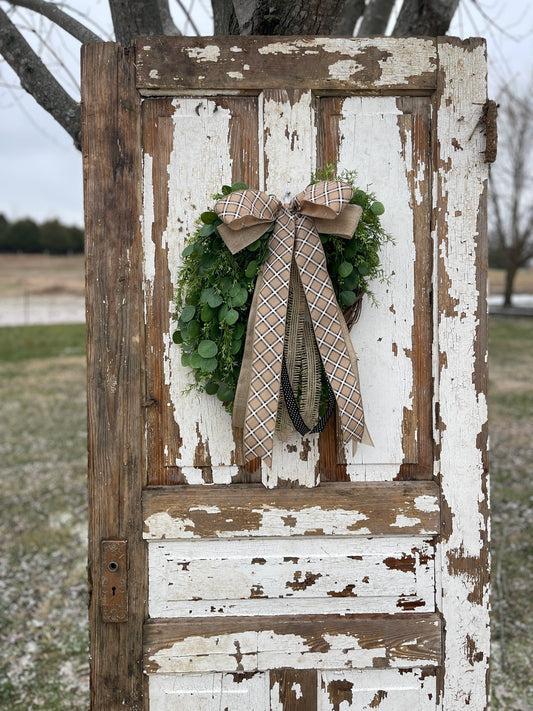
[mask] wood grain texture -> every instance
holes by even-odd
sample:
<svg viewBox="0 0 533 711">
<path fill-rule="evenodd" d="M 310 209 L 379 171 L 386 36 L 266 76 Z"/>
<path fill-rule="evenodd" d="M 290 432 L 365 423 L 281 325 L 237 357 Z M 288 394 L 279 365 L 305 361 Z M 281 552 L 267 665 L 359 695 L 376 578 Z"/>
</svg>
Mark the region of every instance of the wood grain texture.
<svg viewBox="0 0 533 711">
<path fill-rule="evenodd" d="M 301 619 L 289 618 L 252 617 L 205 620 L 197 619 L 180 621 L 158 620 L 147 622 L 144 627 L 145 667 L 149 674 L 159 674 L 212 671 L 249 673 L 282 667 L 301 669 L 384 668 L 407 668 L 438 665 L 441 660 L 441 624 L 439 615 L 427 614 L 385 615 L 308 616 Z"/>
<path fill-rule="evenodd" d="M 230 37 L 203 38 L 173 37 L 146 37 L 137 39 L 138 69 L 138 87 L 145 92 L 197 90 L 238 91 L 260 91 L 264 89 L 298 89 L 302 87 L 322 91 L 346 91 L 368 93 L 429 93 L 434 89 L 436 60 L 435 40 L 427 38 L 375 38 L 369 39 L 317 37 L 250 37 L 237 39 Z M 287 73 L 287 59 L 291 70 Z"/>
<path fill-rule="evenodd" d="M 213 538 L 309 535 L 436 535 L 440 530 L 440 514 L 438 504 L 438 487 L 432 482 L 379 482 L 354 484 L 332 483 L 310 491 L 282 488 L 267 492 L 262 486 L 249 485 L 245 488 L 212 486 L 207 489 L 192 487 L 176 491 L 168 487 L 146 489 L 143 494 L 144 535 L 147 539 L 170 538 Z"/>
<path fill-rule="evenodd" d="M 487 442 L 487 328 L 486 285 L 487 268 L 486 195 L 488 167 L 485 161 L 486 139 L 482 119 L 486 96 L 486 62 L 485 43 L 481 38 L 463 41 L 443 39 L 439 41 L 439 79 L 434 101 L 435 127 L 433 163 L 436 169 L 433 187 L 434 203 L 434 237 L 436 248 L 435 292 L 438 299 L 437 343 L 438 353 L 435 405 L 438 414 L 437 425 L 439 472 L 441 482 L 443 527 L 442 546 L 442 589 L 437 591 L 437 604 L 446 621 L 445 658 L 439 677 L 439 694 L 444 708 L 465 707 L 484 709 L 487 703 L 490 644 L 489 611 L 489 556 Z M 457 82 L 459 73 L 465 78 Z"/>
<path fill-rule="evenodd" d="M 89 546 L 91 669 L 91 708 L 95 710 L 144 709 L 141 641 L 139 634 L 145 615 L 146 563 L 141 531 L 141 493 L 144 482 L 141 376 L 143 343 L 141 289 L 141 240 L 139 219 L 141 212 L 140 98 L 135 87 L 134 53 L 111 43 L 84 46 L 82 56 L 83 155 L 84 163 L 86 246 L 89 478 Z M 128 540 L 128 624 L 103 623 L 100 609 L 101 543 L 103 539 Z"/>
<path fill-rule="evenodd" d="M 270 701 L 270 711 L 308 711 L 317 707 L 317 672 L 313 670 L 278 669 L 270 672 L 270 684 L 271 688 Z"/>
</svg>

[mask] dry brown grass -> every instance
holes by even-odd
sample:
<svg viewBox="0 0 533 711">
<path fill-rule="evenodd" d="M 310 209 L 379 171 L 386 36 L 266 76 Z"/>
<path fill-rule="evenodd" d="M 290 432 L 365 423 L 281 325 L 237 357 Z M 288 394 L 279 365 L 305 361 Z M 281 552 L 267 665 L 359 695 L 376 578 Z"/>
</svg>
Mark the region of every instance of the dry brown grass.
<svg viewBox="0 0 533 711">
<path fill-rule="evenodd" d="M 514 294 L 533 294 L 533 268 L 519 270 L 515 279 L 515 285 Z M 489 269 L 489 285 L 490 293 L 494 295 L 503 294 L 505 281 L 505 270 Z"/>
<path fill-rule="evenodd" d="M 78 296 L 84 294 L 84 255 L 71 255 L 67 256 L 57 255 L 29 254 L 2 254 L 0 256 L 0 298 L 20 296 L 26 294 L 72 294 Z"/>
</svg>

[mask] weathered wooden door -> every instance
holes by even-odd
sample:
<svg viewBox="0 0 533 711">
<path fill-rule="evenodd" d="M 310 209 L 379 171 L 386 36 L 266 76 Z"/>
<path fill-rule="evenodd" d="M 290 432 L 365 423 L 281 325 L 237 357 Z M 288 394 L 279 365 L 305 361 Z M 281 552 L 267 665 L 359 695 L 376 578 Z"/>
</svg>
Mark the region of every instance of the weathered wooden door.
<svg viewBox="0 0 533 711">
<path fill-rule="evenodd" d="M 83 64 L 84 152 L 86 186 L 89 392 L 92 709 L 210 710 L 485 709 L 489 646 L 486 458 L 485 143 L 482 118 L 485 100 L 485 47 L 480 40 L 281 38 L 146 38 L 127 51 L 111 43 L 85 47 Z M 323 435 L 277 442 L 272 466 L 239 467 L 239 440 L 216 397 L 184 392 L 189 379 L 172 338 L 173 291 L 182 249 L 196 219 L 222 184 L 240 181 L 282 197 L 287 185 L 293 194 L 306 187 L 315 168 L 330 162 L 358 172 L 360 184 L 373 190 L 386 207 L 383 223 L 394 239 L 383 255 L 386 282 L 375 285 L 376 306 L 368 302 L 351 333 L 358 355 L 366 417 L 375 446 L 360 445 L 355 455 L 338 444 L 334 422 Z"/>
</svg>

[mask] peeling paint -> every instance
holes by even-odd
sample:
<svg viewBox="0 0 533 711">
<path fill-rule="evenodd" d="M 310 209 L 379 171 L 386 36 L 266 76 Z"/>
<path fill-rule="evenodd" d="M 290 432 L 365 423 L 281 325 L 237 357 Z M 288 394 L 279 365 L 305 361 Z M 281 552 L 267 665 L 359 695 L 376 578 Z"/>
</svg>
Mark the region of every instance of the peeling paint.
<svg viewBox="0 0 533 711">
<path fill-rule="evenodd" d="M 217 62 L 220 56 L 220 48 L 216 45 L 207 45 L 204 47 L 194 47 L 184 48 L 182 51 L 190 57 L 200 62 Z"/>
</svg>

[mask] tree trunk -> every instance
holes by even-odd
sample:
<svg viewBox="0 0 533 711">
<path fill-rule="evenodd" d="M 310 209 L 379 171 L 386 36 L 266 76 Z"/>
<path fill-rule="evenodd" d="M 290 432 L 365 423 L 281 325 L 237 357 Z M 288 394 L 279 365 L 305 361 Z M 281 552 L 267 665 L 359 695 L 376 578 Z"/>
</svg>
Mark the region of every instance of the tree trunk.
<svg viewBox="0 0 533 711">
<path fill-rule="evenodd" d="M 517 272 L 517 268 L 513 265 L 507 266 L 505 279 L 504 300 L 503 306 L 508 307 L 512 307 L 512 298 L 514 290 L 514 282 Z"/>
<path fill-rule="evenodd" d="M 233 0 L 234 14 L 238 24 L 240 34 L 245 35 L 352 35 L 356 23 L 364 11 L 364 0 L 294 0 L 290 2 L 283 0 Z M 231 20 L 231 14 L 226 10 L 227 17 Z M 217 30 L 226 28 L 219 26 Z"/>
<path fill-rule="evenodd" d="M 435 36 L 446 35 L 451 22 L 460 0 L 404 0 L 393 31 L 392 36 Z"/>
<path fill-rule="evenodd" d="M 158 35 L 164 35 L 163 19 L 158 0 L 109 0 L 109 4 L 114 28 L 116 41 L 123 46 L 128 46 L 137 36 Z"/>
</svg>

